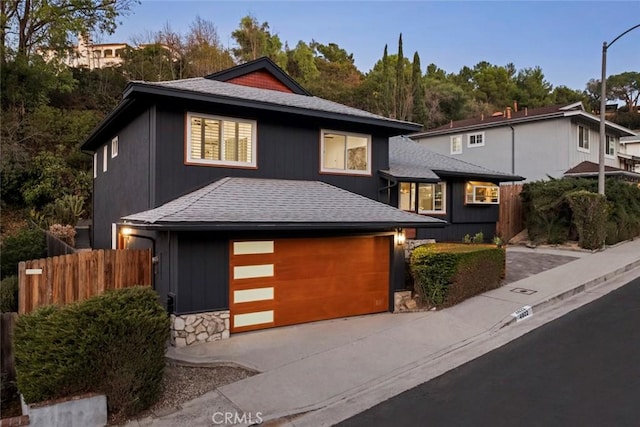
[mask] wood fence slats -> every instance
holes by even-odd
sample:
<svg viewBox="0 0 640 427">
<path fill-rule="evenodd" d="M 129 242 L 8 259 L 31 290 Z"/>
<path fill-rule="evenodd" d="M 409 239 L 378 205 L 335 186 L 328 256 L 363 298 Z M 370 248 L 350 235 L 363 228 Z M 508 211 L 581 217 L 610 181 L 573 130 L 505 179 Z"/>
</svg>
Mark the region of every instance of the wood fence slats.
<svg viewBox="0 0 640 427">
<path fill-rule="evenodd" d="M 65 304 L 86 299 L 92 296 L 101 294 L 110 289 L 118 289 L 137 285 L 151 286 L 152 275 L 151 250 L 127 250 L 104 250 L 86 251 L 44 259 L 27 261 L 19 263 L 19 314 L 28 313 L 43 305 L 56 304 Z M 27 269 L 42 269 L 42 274 L 27 274 Z"/>
<path fill-rule="evenodd" d="M 496 226 L 496 233 L 506 242 L 524 229 L 522 204 L 520 194 L 523 188 L 523 184 L 514 184 L 512 185 L 504 185 L 500 186 L 500 203 L 499 220 Z"/>
</svg>

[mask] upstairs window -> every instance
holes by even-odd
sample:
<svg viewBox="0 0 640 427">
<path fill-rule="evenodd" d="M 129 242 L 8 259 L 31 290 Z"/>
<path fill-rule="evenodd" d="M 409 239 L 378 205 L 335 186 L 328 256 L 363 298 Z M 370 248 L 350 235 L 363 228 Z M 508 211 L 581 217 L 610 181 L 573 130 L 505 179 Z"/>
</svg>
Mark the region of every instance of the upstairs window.
<svg viewBox="0 0 640 427">
<path fill-rule="evenodd" d="M 119 147 L 118 146 L 118 138 L 117 136 L 113 138 L 111 142 L 111 157 L 113 158 L 117 156 Z"/>
<path fill-rule="evenodd" d="M 578 150 L 581 151 L 589 152 L 590 150 L 590 146 L 589 129 L 583 126 L 578 125 Z"/>
<path fill-rule="evenodd" d="M 399 184 L 399 208 L 406 211 L 410 211 L 425 214 L 446 214 L 446 185 L 444 182 L 436 183 L 413 183 L 403 182 Z"/>
<path fill-rule="evenodd" d="M 615 156 L 616 137 L 608 135 L 606 135 L 606 139 L 605 154 L 612 157 Z"/>
<path fill-rule="evenodd" d="M 484 132 L 482 132 L 478 133 L 468 134 L 468 144 L 467 142 L 468 147 L 475 147 L 484 146 L 485 144 L 485 137 Z"/>
<path fill-rule="evenodd" d="M 322 130 L 321 135 L 321 172 L 349 174 L 371 174 L 371 137 L 368 135 Z"/>
<path fill-rule="evenodd" d="M 191 113 L 187 113 L 187 133 L 186 162 L 190 164 L 198 164 L 218 166 L 245 167 L 256 168 L 256 122 L 253 121 Z"/>
<path fill-rule="evenodd" d="M 462 152 L 462 135 L 456 135 L 451 137 L 450 141 L 451 145 L 451 154 L 461 154 Z"/>
<path fill-rule="evenodd" d="M 108 164 L 108 146 L 105 144 L 103 148 L 103 172 L 107 172 Z"/>
</svg>

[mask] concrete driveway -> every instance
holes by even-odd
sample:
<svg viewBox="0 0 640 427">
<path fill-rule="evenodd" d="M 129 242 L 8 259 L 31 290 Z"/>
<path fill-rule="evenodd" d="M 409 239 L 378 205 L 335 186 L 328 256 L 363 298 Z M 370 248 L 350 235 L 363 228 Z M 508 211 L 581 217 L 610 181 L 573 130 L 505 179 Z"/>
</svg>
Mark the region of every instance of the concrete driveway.
<svg viewBox="0 0 640 427">
<path fill-rule="evenodd" d="M 523 246 L 508 246 L 506 250 L 506 276 L 504 284 L 509 284 L 568 263 L 576 260 L 590 254 L 589 252 L 576 251 L 547 248 L 537 248 L 533 249 Z"/>
</svg>

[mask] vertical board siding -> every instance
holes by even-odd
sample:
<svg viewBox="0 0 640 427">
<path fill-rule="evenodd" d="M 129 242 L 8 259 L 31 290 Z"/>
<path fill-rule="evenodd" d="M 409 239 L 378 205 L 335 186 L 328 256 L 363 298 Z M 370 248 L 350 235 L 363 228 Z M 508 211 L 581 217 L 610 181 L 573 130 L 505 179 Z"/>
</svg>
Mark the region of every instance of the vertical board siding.
<svg viewBox="0 0 640 427">
<path fill-rule="evenodd" d="M 93 296 L 102 294 L 107 290 L 124 288 L 138 285 L 151 286 L 152 274 L 151 250 L 96 250 L 82 252 L 50 258 L 19 262 L 19 314 L 28 313 L 41 306 L 53 304 L 66 304 L 86 299 Z M 42 274 L 30 275 L 25 274 L 27 269 L 42 269 Z"/>
<path fill-rule="evenodd" d="M 523 184 L 513 184 L 500 186 L 500 209 L 499 220 L 496 226 L 496 234 L 502 238 L 505 242 L 509 240 L 524 229 L 523 218 L 523 209 L 520 194 L 523 188 Z"/>
</svg>

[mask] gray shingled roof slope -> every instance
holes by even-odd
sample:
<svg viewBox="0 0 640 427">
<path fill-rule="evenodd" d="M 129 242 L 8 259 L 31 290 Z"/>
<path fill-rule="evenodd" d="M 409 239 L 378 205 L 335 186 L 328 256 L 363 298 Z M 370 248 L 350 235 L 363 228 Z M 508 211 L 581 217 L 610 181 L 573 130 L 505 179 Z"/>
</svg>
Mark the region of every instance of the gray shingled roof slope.
<svg viewBox="0 0 640 427">
<path fill-rule="evenodd" d="M 308 181 L 241 178 L 226 177 L 200 189 L 169 202 L 157 208 L 121 218 L 126 221 L 151 224 L 198 223 L 212 224 L 216 223 L 255 224 L 335 224 L 340 226 L 374 224 L 416 224 L 431 225 L 444 224 L 442 220 L 402 211 L 393 207 L 347 191 L 322 182 Z"/>
<path fill-rule="evenodd" d="M 440 175 L 453 174 L 458 175 L 465 174 L 471 176 L 485 176 L 497 179 L 502 177 L 506 181 L 510 181 L 520 177 L 492 170 L 463 161 L 452 157 L 434 152 L 423 145 L 403 136 L 389 138 L 389 159 L 390 169 L 381 172 L 397 178 L 410 178 L 439 181 Z"/>
<path fill-rule="evenodd" d="M 271 104 L 346 115 L 379 120 L 391 123 L 398 123 L 414 125 L 414 123 L 392 119 L 317 97 L 296 94 L 245 86 L 198 77 L 179 80 L 155 82 L 137 81 L 133 83 L 151 86 L 155 86 L 199 93 L 260 102 Z"/>
</svg>

